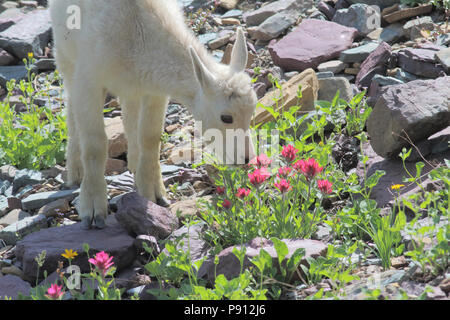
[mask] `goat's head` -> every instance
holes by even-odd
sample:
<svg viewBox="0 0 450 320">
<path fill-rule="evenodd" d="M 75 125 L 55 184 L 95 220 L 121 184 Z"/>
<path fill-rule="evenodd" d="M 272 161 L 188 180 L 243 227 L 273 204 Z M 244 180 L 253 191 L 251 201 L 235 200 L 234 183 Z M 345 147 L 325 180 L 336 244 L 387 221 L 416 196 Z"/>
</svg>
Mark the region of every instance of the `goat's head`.
<svg viewBox="0 0 450 320">
<path fill-rule="evenodd" d="M 221 72 L 208 70 L 194 49 L 190 46 L 190 52 L 196 77 L 201 87 L 195 98 L 194 115 L 196 119 L 202 121 L 202 129 L 207 142 L 214 142 L 217 155 L 228 164 L 241 164 L 246 163 L 255 156 L 254 148 L 250 138 L 249 131 L 250 122 L 257 103 L 257 97 L 252 87 L 251 79 L 244 71 L 246 67 L 248 54 L 246 41 L 242 29 L 238 29 L 235 44 L 232 51 L 230 65 L 225 68 L 220 68 Z M 215 130 L 221 133 L 222 141 L 217 141 L 217 136 L 209 137 L 207 133 Z"/>
</svg>

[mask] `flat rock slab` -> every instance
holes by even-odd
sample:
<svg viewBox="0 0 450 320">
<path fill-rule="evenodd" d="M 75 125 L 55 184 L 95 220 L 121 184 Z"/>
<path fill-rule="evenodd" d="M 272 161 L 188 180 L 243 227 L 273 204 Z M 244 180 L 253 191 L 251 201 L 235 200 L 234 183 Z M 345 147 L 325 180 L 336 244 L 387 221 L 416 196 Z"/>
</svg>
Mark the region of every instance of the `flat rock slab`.
<svg viewBox="0 0 450 320">
<path fill-rule="evenodd" d="M 373 52 L 371 52 L 361 65 L 358 73 L 356 77 L 355 83 L 359 88 L 363 87 L 367 88 L 369 87 L 373 77 L 377 74 L 385 74 L 387 69 L 387 65 L 391 57 L 391 47 L 386 42 L 382 42 Z"/>
<path fill-rule="evenodd" d="M 41 208 L 45 205 L 60 199 L 65 199 L 71 201 L 75 199 L 79 194 L 80 189 L 75 189 L 73 190 L 69 190 L 53 191 L 33 194 L 29 196 L 22 200 L 22 206 L 23 210 L 33 210 Z"/>
<path fill-rule="evenodd" d="M 385 158 L 397 157 L 403 147 L 408 147 L 408 143 L 399 136 L 404 136 L 403 130 L 414 143 L 427 138 L 433 134 L 449 126 L 450 120 L 450 76 L 437 78 L 436 80 L 418 80 L 396 85 L 383 87 L 379 98 L 372 113 L 369 118 L 367 124 L 368 133 L 371 138 L 371 144 L 376 153 Z"/>
<path fill-rule="evenodd" d="M 340 56 L 340 60 L 345 63 L 350 63 L 361 62 L 365 60 L 370 54 L 371 53 L 378 48 L 379 44 L 380 43 L 374 42 L 370 42 L 361 46 L 345 50 L 345 51 L 341 52 Z"/>
<path fill-rule="evenodd" d="M 33 232 L 47 227 L 47 219 L 45 215 L 39 214 L 30 217 L 26 217 L 12 224 L 0 231 L 0 237 L 6 244 L 10 245 L 14 245 L 21 238 Z"/>
<path fill-rule="evenodd" d="M 403 69 L 409 72 L 419 76 L 430 78 L 436 78 L 445 75 L 445 68 L 441 65 L 437 63 L 436 58 L 436 51 L 427 49 L 414 49 L 408 48 L 398 52 L 398 65 Z"/>
<path fill-rule="evenodd" d="M 300 1 L 294 0 L 280 0 L 268 4 L 256 10 L 248 12 L 243 14 L 243 20 L 246 22 L 247 26 L 255 26 L 259 25 L 267 19 L 272 16 L 280 12 L 287 10 L 296 10 L 300 8 Z"/>
<path fill-rule="evenodd" d="M 41 56 L 45 47 L 49 42 L 51 34 L 51 24 L 50 15 L 48 10 L 37 10 L 24 16 L 18 22 L 7 29 L 0 33 L 0 46 L 20 59 L 27 58 L 29 52 L 32 52 L 36 56 Z"/>
<path fill-rule="evenodd" d="M 205 261 L 199 271 L 199 277 L 206 277 L 209 281 L 213 282 L 216 275 L 222 274 L 229 280 L 238 276 L 240 272 L 241 268 L 240 262 L 233 252 L 233 248 L 241 249 L 241 246 L 235 246 L 224 249 L 218 256 L 219 261 L 218 265 L 214 265 L 214 258 L 211 258 Z M 327 251 L 327 244 L 317 240 L 301 239 L 281 239 L 287 245 L 289 252 L 285 259 L 285 263 L 298 248 L 305 248 L 305 255 L 299 264 L 306 264 L 306 257 L 316 258 L 325 255 Z M 260 238 L 256 238 L 244 245 L 246 249 L 246 253 L 243 263 L 243 268 L 245 269 L 254 265 L 249 261 L 258 255 L 263 248 L 273 259 L 273 266 L 278 266 L 278 256 L 271 240 Z"/>
<path fill-rule="evenodd" d="M 450 48 L 445 48 L 447 49 L 443 49 L 436 53 L 436 59 L 448 70 L 446 71 L 450 71 Z"/>
<path fill-rule="evenodd" d="M 13 79 L 15 79 L 17 83 L 21 80 L 28 78 L 27 77 L 27 71 L 24 66 L 1 66 L 0 69 L 0 85 L 5 88 L 7 83 Z"/>
<path fill-rule="evenodd" d="M 423 5 L 412 8 L 409 8 L 397 11 L 394 12 L 383 16 L 384 19 L 389 23 L 391 23 L 412 17 L 418 16 L 424 14 L 426 14 L 432 11 L 433 7 L 434 6 L 430 4 L 428 5 Z"/>
<path fill-rule="evenodd" d="M 0 278 L 0 300 L 5 300 L 5 298 L 10 298 L 14 300 L 18 299 L 19 293 L 23 295 L 30 295 L 31 286 L 29 283 L 16 276 L 12 275 L 7 275 Z"/>
<path fill-rule="evenodd" d="M 83 230 L 80 223 L 67 226 L 57 227 L 47 229 L 36 232 L 29 235 L 17 243 L 16 250 L 16 256 L 22 263 L 24 273 L 31 278 L 36 278 L 37 272 L 37 265 L 34 258 L 44 250 L 46 251 L 46 257 L 44 265 L 40 270 L 40 276 L 45 269 L 49 274 L 56 270 L 58 265 L 58 261 L 66 261 L 61 255 L 67 249 L 72 249 L 80 254 L 71 263 L 77 265 L 81 268 L 82 272 L 88 272 L 90 269 L 86 254 L 83 249 L 83 244 L 86 243 L 90 246 L 90 254 L 91 258 L 96 252 L 104 251 L 114 257 L 113 260 L 115 266 L 119 269 L 123 269 L 132 263 L 135 257 L 134 238 L 128 235 L 127 231 L 119 224 L 113 215 L 109 215 L 106 221 L 107 227 L 101 230 L 95 229 Z"/>
<path fill-rule="evenodd" d="M 358 33 L 356 29 L 343 26 L 333 22 L 323 21 L 315 19 L 305 19 L 299 26 L 286 36 L 276 43 L 269 45 L 269 50 L 275 64 L 287 71 L 302 71 L 308 68 L 315 68 L 323 62 L 339 57 L 341 52 L 351 47 L 354 39 Z"/>
<path fill-rule="evenodd" d="M 168 237 L 172 232 L 178 228 L 179 224 L 178 218 L 167 208 L 159 206 L 156 204 L 141 196 L 135 192 L 126 194 L 118 200 L 116 217 L 120 224 L 132 235 L 151 235 L 158 239 L 163 239 Z"/>
</svg>

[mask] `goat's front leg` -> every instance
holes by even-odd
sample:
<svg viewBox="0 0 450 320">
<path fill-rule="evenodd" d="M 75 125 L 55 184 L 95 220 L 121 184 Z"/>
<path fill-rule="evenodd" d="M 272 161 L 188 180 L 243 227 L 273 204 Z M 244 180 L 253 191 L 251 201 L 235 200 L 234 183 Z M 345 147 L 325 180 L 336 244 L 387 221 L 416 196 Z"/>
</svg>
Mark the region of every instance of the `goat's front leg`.
<svg viewBox="0 0 450 320">
<path fill-rule="evenodd" d="M 160 142 L 164 124 L 165 112 L 168 101 L 168 97 L 164 96 L 151 96 L 148 101 L 142 101 L 138 129 L 138 137 L 139 155 L 136 175 L 135 180 L 137 187 L 139 193 L 151 201 L 163 206 L 168 206 L 168 202 L 165 198 L 166 193 L 164 184 L 162 179 L 160 165 Z"/>
<path fill-rule="evenodd" d="M 81 160 L 83 167 L 83 177 L 81 185 L 80 200 L 78 208 L 78 212 L 82 222 L 82 228 L 89 229 L 94 221 L 97 228 L 104 228 L 108 208 L 107 203 L 106 182 L 104 177 L 107 155 L 107 138 L 105 130 L 102 108 L 105 97 L 105 90 L 94 81 L 89 81 L 87 77 L 81 76 L 86 73 L 80 73 L 74 85 L 73 97 L 75 106 L 72 110 L 75 121 L 77 122 L 78 134 L 81 152 Z"/>
</svg>

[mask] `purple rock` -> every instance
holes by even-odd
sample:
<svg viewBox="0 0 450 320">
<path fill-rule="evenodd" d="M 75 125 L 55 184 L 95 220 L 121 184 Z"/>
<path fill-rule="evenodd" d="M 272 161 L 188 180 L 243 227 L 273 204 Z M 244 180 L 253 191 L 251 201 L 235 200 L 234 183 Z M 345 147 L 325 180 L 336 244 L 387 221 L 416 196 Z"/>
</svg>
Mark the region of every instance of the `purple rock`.
<svg viewBox="0 0 450 320">
<path fill-rule="evenodd" d="M 35 232 L 27 236 L 16 244 L 16 256 L 22 263 L 24 273 L 32 279 L 35 279 L 37 274 L 37 265 L 35 259 L 44 249 L 46 252 L 46 256 L 44 264 L 40 271 L 41 276 L 46 269 L 49 274 L 56 270 L 58 266 L 58 261 L 63 261 L 61 254 L 65 252 L 65 249 L 72 249 L 78 252 L 78 256 L 73 259 L 72 264 L 79 266 L 82 272 L 86 272 L 90 270 L 90 266 L 87 260 L 87 256 L 83 249 L 83 244 L 86 243 L 90 246 L 90 256 L 93 256 L 96 252 L 103 251 L 113 256 L 114 267 L 121 269 L 131 264 L 135 257 L 134 238 L 128 235 L 127 231 L 119 225 L 114 216 L 110 215 L 106 220 L 107 228 L 100 230 L 93 229 L 89 230 L 82 229 L 80 223 L 66 226 L 50 228 Z"/>
<path fill-rule="evenodd" d="M 16 300 L 20 292 L 23 295 L 29 295 L 31 287 L 29 283 L 16 276 L 12 275 L 7 275 L 0 278 L 0 300 L 4 300 L 7 297 L 13 299 L 11 300 Z"/>
<path fill-rule="evenodd" d="M 421 76 L 429 78 L 437 78 L 445 75 L 445 71 L 444 67 L 436 62 L 435 58 L 436 50 L 418 49 L 414 49 L 408 48 L 398 52 L 398 63 L 400 67 L 408 72 Z"/>
<path fill-rule="evenodd" d="M 332 20 L 334 15 L 336 11 L 336 9 L 330 6 L 330 5 L 323 1 L 320 1 L 317 6 L 318 10 L 324 14 L 328 19 L 328 20 Z"/>
<path fill-rule="evenodd" d="M 122 196 L 117 203 L 117 211 L 116 216 L 117 220 L 130 234 L 137 235 L 151 235 L 158 239 L 163 239 L 169 236 L 172 232 L 178 228 L 179 222 L 177 217 L 173 215 L 169 209 L 159 206 L 136 193 L 135 191 Z"/>
<path fill-rule="evenodd" d="M 364 61 L 361 65 L 360 70 L 357 75 L 355 83 L 360 89 L 362 87 L 367 88 L 369 87 L 372 79 L 375 74 L 385 74 L 387 69 L 387 64 L 391 56 L 391 48 L 386 42 L 382 42 Z"/>
<path fill-rule="evenodd" d="M 284 71 L 302 71 L 308 68 L 315 68 L 321 63 L 339 57 L 341 52 L 351 47 L 354 39 L 359 32 L 354 28 L 349 28 L 333 22 L 317 20 L 318 19 L 305 19 L 296 29 L 276 43 L 269 44 L 269 50 L 273 60 L 276 65 L 284 69 Z"/>
</svg>

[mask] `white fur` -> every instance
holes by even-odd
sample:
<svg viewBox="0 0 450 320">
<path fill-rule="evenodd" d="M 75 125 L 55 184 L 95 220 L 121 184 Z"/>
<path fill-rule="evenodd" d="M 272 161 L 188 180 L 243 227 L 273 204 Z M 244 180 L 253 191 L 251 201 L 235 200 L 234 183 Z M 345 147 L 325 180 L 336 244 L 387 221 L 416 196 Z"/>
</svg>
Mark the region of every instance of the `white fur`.
<svg viewBox="0 0 450 320">
<path fill-rule="evenodd" d="M 159 161 L 160 139 L 163 128 L 165 112 L 169 97 L 185 105 L 193 113 L 195 120 L 201 120 L 203 129 L 214 128 L 221 130 L 239 128 L 247 130 L 256 104 L 256 96 L 251 87 L 250 78 L 243 72 L 247 59 L 247 50 L 243 33 L 239 31 L 230 66 L 217 63 L 185 25 L 184 17 L 175 0 L 50 0 L 50 8 L 53 26 L 57 65 L 63 76 L 68 99 L 68 113 L 69 143 L 67 153 L 67 164 L 69 184 L 81 184 L 80 218 L 105 217 L 107 212 L 106 183 L 103 175 L 107 156 L 107 140 L 104 128 L 102 108 L 107 91 L 119 97 L 122 105 L 124 125 L 129 144 L 128 157 L 129 169 L 135 174 L 138 191 L 152 201 L 162 200 L 166 192 L 161 177 Z M 65 23 L 69 17 L 67 7 L 75 4 L 81 8 L 81 30 L 69 30 Z M 225 124 L 219 119 L 224 114 L 233 116 L 234 124 Z M 254 155 L 252 150 L 247 150 L 247 157 Z"/>
</svg>

